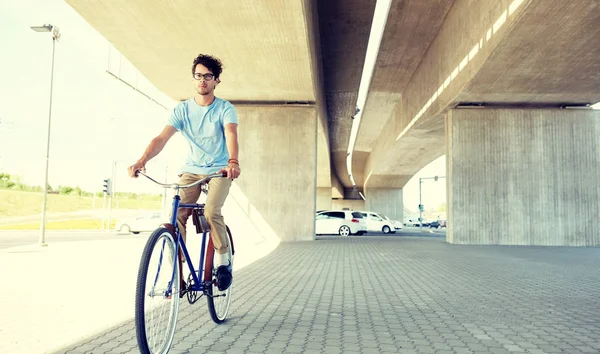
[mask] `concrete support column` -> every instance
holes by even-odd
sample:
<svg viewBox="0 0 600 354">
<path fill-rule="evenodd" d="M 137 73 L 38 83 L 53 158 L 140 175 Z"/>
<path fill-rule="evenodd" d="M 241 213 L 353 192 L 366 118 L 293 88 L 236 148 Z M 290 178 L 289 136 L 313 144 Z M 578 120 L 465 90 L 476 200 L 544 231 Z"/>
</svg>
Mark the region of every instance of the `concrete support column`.
<svg viewBox="0 0 600 354">
<path fill-rule="evenodd" d="M 316 210 L 330 210 L 332 207 L 332 188 L 330 187 L 320 187 L 316 189 L 318 190 L 317 191 Z"/>
<path fill-rule="evenodd" d="M 600 111 L 587 110 L 501 109 L 454 109 L 446 115 L 448 228 L 447 242 L 461 244 L 545 245 L 552 246 L 600 246 L 600 223 L 597 218 L 600 207 Z"/>
<path fill-rule="evenodd" d="M 366 192 L 366 203 L 365 201 L 366 210 L 383 214 L 393 220 L 403 221 L 403 190 L 399 188 L 367 188 Z"/>
<path fill-rule="evenodd" d="M 345 209 L 358 211 L 365 210 L 365 204 L 364 200 L 360 199 L 361 200 L 355 199 L 335 199 L 333 200 L 332 201 L 332 209 L 335 210 L 341 210 Z"/>
<path fill-rule="evenodd" d="M 234 184 L 229 200 L 233 216 L 225 215 L 228 224 L 236 224 L 245 226 L 238 234 L 240 238 L 251 229 L 261 237 L 273 236 L 284 242 L 314 239 L 316 195 L 317 159 L 317 112 L 316 107 L 284 106 L 235 105 L 240 123 L 238 131 L 240 150 L 239 156 L 242 172 L 241 176 Z M 331 196 L 331 188 L 327 189 Z"/>
</svg>

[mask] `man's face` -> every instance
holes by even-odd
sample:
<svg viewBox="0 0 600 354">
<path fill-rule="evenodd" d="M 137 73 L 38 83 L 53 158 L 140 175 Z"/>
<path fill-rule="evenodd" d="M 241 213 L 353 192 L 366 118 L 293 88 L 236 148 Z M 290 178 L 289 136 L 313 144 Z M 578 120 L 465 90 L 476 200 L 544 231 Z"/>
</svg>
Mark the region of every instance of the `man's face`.
<svg viewBox="0 0 600 354">
<path fill-rule="evenodd" d="M 200 64 L 197 64 L 194 72 L 194 76 L 193 80 L 196 91 L 201 95 L 207 95 L 212 93 L 219 82 L 219 79 L 214 77 L 214 75 L 211 70 Z"/>
</svg>

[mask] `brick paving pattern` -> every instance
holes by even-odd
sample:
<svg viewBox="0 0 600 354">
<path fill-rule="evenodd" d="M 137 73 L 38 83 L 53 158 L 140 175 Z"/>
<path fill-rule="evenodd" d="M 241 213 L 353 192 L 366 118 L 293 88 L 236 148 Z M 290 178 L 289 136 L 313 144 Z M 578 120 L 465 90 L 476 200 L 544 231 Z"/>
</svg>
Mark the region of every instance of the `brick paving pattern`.
<svg viewBox="0 0 600 354">
<path fill-rule="evenodd" d="M 235 273 L 230 319 L 224 325 L 216 325 L 210 319 L 204 298 L 192 306 L 182 299 L 178 324 L 171 352 L 176 354 L 217 353 L 472 353 L 600 353 L 600 248 L 523 247 L 515 246 L 463 246 L 446 244 L 441 237 L 364 237 L 321 237 L 317 241 L 282 244 L 270 255 Z M 132 320 L 67 348 L 59 353 L 138 353 Z M 111 306 L 108 298 L 106 304 L 90 304 L 90 306 Z"/>
</svg>

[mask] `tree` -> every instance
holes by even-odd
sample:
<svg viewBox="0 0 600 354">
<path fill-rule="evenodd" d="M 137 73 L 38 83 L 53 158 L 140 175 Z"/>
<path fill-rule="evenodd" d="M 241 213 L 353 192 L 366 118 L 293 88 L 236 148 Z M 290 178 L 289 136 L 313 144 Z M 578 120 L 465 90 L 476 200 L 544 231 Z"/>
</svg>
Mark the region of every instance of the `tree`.
<svg viewBox="0 0 600 354">
<path fill-rule="evenodd" d="M 11 177 L 10 174 L 4 173 L 0 173 L 0 188 L 12 188 L 10 187 L 14 186 L 14 182 L 11 181 Z"/>
</svg>

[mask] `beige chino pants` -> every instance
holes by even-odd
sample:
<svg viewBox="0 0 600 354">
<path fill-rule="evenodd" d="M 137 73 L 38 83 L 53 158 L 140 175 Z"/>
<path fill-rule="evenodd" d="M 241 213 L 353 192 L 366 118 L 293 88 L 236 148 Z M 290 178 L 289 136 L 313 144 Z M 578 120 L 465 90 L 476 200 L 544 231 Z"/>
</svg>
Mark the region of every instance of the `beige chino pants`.
<svg viewBox="0 0 600 354">
<path fill-rule="evenodd" d="M 226 178 L 214 178 L 209 181 L 207 199 L 205 205 L 205 216 L 211 228 L 211 236 L 216 252 L 223 255 L 227 250 L 227 244 L 226 239 L 227 235 L 225 222 L 221 212 L 222 208 L 227 197 L 233 180 Z M 201 192 L 201 187 L 200 185 L 193 187 L 180 190 L 181 203 L 189 204 L 190 203 L 197 203 Z M 188 219 L 192 212 L 191 208 L 178 208 L 177 223 L 184 241 L 186 240 L 186 224 Z M 185 173 L 179 177 L 181 178 L 178 183 L 183 185 L 193 183 L 207 176 L 206 175 Z"/>
</svg>

